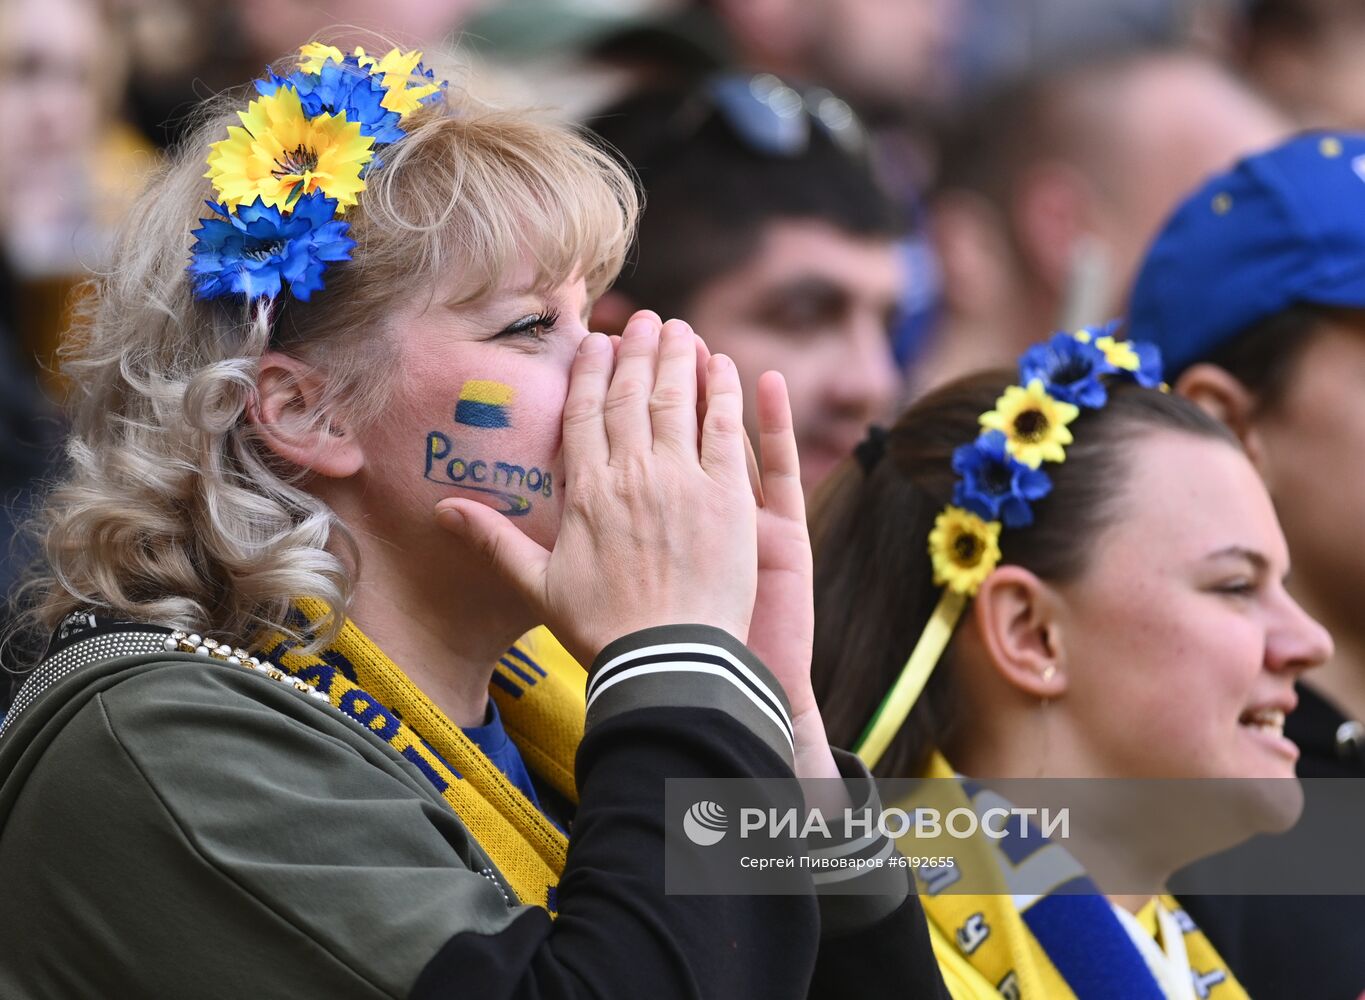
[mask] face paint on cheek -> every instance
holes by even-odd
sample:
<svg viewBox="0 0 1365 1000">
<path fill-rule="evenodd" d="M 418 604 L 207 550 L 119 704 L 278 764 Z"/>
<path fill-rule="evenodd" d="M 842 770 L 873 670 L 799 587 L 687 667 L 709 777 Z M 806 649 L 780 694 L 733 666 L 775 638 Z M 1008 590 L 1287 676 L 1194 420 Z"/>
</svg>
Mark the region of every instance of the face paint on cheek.
<svg viewBox="0 0 1365 1000">
<path fill-rule="evenodd" d="M 488 429 L 511 427 L 509 409 L 515 393 L 512 387 L 500 382 L 489 380 L 468 380 L 462 385 L 454 413 L 455 423 L 473 427 Z"/>
<path fill-rule="evenodd" d="M 552 473 L 535 467 L 530 468 L 494 458 L 475 458 L 452 454 L 454 446 L 449 436 L 434 430 L 427 433 L 424 479 L 492 496 L 503 502 L 502 512 L 510 516 L 522 516 L 532 511 L 532 501 L 526 494 L 548 498 L 553 496 Z"/>
</svg>

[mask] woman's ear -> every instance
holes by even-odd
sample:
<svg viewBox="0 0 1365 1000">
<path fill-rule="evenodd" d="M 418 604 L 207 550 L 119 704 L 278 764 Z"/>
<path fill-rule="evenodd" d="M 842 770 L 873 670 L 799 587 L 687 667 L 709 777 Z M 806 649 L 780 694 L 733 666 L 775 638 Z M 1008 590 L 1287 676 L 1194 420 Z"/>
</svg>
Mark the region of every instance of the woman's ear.
<svg viewBox="0 0 1365 1000">
<path fill-rule="evenodd" d="M 1056 593 L 1034 574 L 1020 566 L 1004 565 L 996 568 L 982 584 L 974 600 L 972 611 L 980 638 L 994 670 L 1011 686 L 1031 698 L 1045 700 L 1058 697 L 1067 690 L 1067 681 L 1058 616 L 1059 605 Z"/>
<path fill-rule="evenodd" d="M 247 418 L 266 447 L 278 457 L 293 465 L 324 477 L 345 478 L 356 474 L 364 464 L 363 451 L 343 416 L 324 410 L 324 381 L 310 365 L 284 353 L 269 351 L 263 355 L 257 380 L 257 393 L 247 410 Z"/>
<path fill-rule="evenodd" d="M 1257 468 L 1261 469 L 1264 450 L 1255 426 L 1256 398 L 1241 381 L 1221 367 L 1206 362 L 1193 365 L 1180 375 L 1175 384 L 1175 391 L 1190 400 L 1229 427 L 1239 439 L 1248 457 Z"/>
</svg>

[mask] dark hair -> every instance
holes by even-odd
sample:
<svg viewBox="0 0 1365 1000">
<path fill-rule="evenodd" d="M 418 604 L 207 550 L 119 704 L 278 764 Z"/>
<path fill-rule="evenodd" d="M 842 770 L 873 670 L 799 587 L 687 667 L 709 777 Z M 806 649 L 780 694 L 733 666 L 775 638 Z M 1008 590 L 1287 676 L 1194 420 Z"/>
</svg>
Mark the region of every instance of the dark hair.
<svg viewBox="0 0 1365 1000">
<path fill-rule="evenodd" d="M 600 139 L 636 172 L 646 205 L 629 261 L 613 287 L 667 315 L 685 315 L 696 292 L 717 277 L 742 265 L 755 253 L 768 223 L 786 219 L 823 221 L 855 237 L 894 239 L 901 231 L 896 208 L 879 186 L 866 159 L 845 151 L 820 127 L 812 127 L 806 150 L 785 157 L 752 150 L 716 112 L 698 124 L 692 119 L 699 92 L 675 90 L 641 91 L 598 114 L 590 122 Z"/>
<path fill-rule="evenodd" d="M 1015 374 L 997 371 L 954 382 L 912 405 L 889 432 L 884 456 L 868 473 L 850 459 L 815 497 L 811 519 L 815 558 L 815 638 L 812 679 L 831 744 L 852 747 L 899 673 L 942 593 L 934 584 L 926 542 L 936 517 L 950 500 L 956 477 L 950 466 L 953 450 L 977 437 L 979 415 L 989 410 Z M 1188 400 L 1126 382 L 1111 383 L 1108 405 L 1098 410 L 1084 410 L 1071 426 L 1074 436 L 1063 463 L 1047 465 L 1053 492 L 1033 505 L 1036 522 L 1028 528 L 1006 530 L 1001 537 L 1002 558 L 1056 584 L 1075 578 L 1088 566 L 1099 534 L 1112 522 L 1125 471 L 1123 457 L 1136 429 L 1171 429 L 1238 445 L 1231 432 Z M 963 719 L 954 688 L 950 647 L 905 723 L 875 770 L 878 775 L 908 777 L 921 773 L 932 750 L 947 743 Z"/>
<path fill-rule="evenodd" d="M 1282 400 L 1297 371 L 1298 362 L 1307 346 L 1325 322 L 1348 315 L 1357 321 L 1362 312 L 1305 304 L 1295 304 L 1254 322 L 1221 345 L 1207 357 L 1198 360 L 1218 366 L 1239 380 L 1256 399 L 1256 412 L 1261 413 L 1272 411 Z"/>
<path fill-rule="evenodd" d="M 1320 42 L 1334 30 L 1352 18 L 1359 19 L 1361 11 L 1355 0 L 1248 0 L 1244 15 L 1247 34 L 1247 47 L 1254 51 L 1271 40 L 1284 40 L 1302 44 L 1315 44 Z"/>
</svg>

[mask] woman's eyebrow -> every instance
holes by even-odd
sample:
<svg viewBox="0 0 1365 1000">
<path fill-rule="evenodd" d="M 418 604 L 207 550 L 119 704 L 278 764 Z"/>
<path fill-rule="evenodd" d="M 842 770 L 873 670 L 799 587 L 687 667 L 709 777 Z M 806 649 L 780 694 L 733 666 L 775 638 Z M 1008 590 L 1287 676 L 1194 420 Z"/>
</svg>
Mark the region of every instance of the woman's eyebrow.
<svg viewBox="0 0 1365 1000">
<path fill-rule="evenodd" d="M 485 298 L 476 304 L 465 303 L 457 308 L 467 308 L 474 317 L 481 320 L 500 318 L 505 314 L 522 311 L 530 308 L 527 303 L 534 302 L 538 304 L 534 307 L 539 309 L 539 300 L 532 291 L 519 292 L 509 291 Z"/>
<path fill-rule="evenodd" d="M 1234 544 L 1213 551 L 1205 555 L 1205 560 L 1230 559 L 1240 559 L 1251 563 L 1256 570 L 1263 573 L 1268 572 L 1270 567 L 1270 561 L 1262 552 L 1243 546 Z"/>
</svg>

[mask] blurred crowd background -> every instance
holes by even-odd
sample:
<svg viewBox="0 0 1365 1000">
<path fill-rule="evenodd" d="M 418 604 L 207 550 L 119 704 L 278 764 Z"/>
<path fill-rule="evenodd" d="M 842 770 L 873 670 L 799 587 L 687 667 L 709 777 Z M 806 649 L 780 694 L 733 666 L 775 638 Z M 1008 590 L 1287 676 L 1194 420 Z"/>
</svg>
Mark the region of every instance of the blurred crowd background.
<svg viewBox="0 0 1365 1000">
<path fill-rule="evenodd" d="M 191 124 L 199 101 L 260 75 L 263 66 L 312 37 L 374 45 L 374 34 L 468 66 L 459 83 L 495 100 L 544 106 L 598 131 L 632 162 L 651 197 L 636 261 L 595 320 L 609 327 L 633 304 L 677 311 L 739 360 L 747 344 L 764 346 L 752 361 L 789 369 L 813 481 L 872 421 L 932 385 L 969 369 L 1004 361 L 1049 330 L 1118 316 L 1143 249 L 1176 201 L 1207 174 L 1304 126 L 1365 127 L 1365 1 L 1333 0 L 0 0 L 0 495 L 0 587 L 7 588 L 25 556 L 12 528 L 52 462 L 61 433 L 54 359 L 82 281 L 105 268 L 123 206 Z M 784 180 L 747 169 L 744 157 L 810 163 Z M 772 218 L 812 222 L 774 235 Z M 875 199 L 859 186 L 864 173 L 881 185 Z M 705 149 L 713 141 L 734 145 L 737 157 Z M 871 246 L 891 251 L 891 257 L 857 256 Z M 724 119 L 724 139 L 712 137 L 712 118 Z"/>
</svg>

